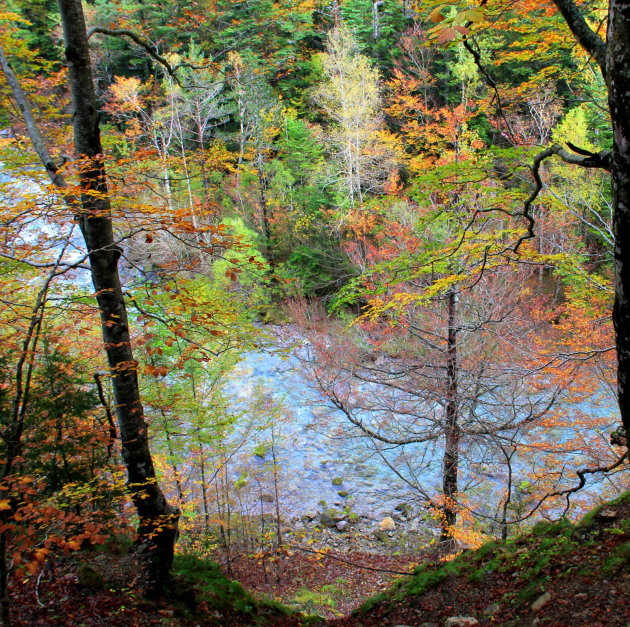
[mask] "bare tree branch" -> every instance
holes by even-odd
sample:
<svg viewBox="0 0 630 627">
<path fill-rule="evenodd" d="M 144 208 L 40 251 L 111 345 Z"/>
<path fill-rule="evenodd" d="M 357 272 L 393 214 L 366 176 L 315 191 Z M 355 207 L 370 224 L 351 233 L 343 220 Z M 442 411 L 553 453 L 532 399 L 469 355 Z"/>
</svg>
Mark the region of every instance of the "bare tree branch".
<svg viewBox="0 0 630 627">
<path fill-rule="evenodd" d="M 96 26 L 89 29 L 87 33 L 88 40 L 95 34 L 100 34 L 117 37 L 127 37 L 143 49 L 157 62 L 165 68 L 167 72 L 177 83 L 181 87 L 183 87 L 177 75 L 175 70 L 168 61 L 157 52 L 151 44 L 142 38 L 136 32 L 126 29 L 112 29 Z"/>
</svg>

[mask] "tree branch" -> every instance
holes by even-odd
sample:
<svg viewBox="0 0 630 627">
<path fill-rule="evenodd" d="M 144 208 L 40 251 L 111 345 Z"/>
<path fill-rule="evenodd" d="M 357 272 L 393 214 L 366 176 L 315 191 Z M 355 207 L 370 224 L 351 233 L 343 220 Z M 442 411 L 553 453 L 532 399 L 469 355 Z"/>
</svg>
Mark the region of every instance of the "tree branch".
<svg viewBox="0 0 630 627">
<path fill-rule="evenodd" d="M 579 149 L 580 154 L 576 154 L 570 153 L 558 144 L 553 144 L 552 146 L 539 153 L 534 157 L 532 165 L 530 169 L 536 186 L 529 196 L 525 201 L 521 215 L 528 221 L 527 232 L 519 238 L 513 248 L 516 253 L 522 242 L 528 239 L 532 239 L 535 235 L 534 231 L 535 221 L 534 217 L 530 214 L 531 207 L 534 202 L 543 188 L 543 183 L 540 174 L 540 168 L 543 161 L 553 155 L 556 155 L 567 163 L 587 168 L 597 168 L 610 171 L 611 167 L 612 154 L 612 150 L 605 150 L 598 153 L 592 153 Z"/>
<path fill-rule="evenodd" d="M 54 161 L 34 118 L 29 101 L 14 73 L 3 50 L 2 46 L 0 46 L 0 64 L 17 105 L 20 110 L 33 146 L 45 169 L 52 182 L 59 187 L 66 187 L 63 177 L 58 171 L 58 166 Z"/>
<path fill-rule="evenodd" d="M 183 87 L 175 71 L 168 61 L 153 49 L 151 44 L 143 39 L 136 33 L 127 29 L 110 29 L 98 26 L 89 29 L 87 33 L 88 40 L 95 34 L 100 34 L 117 37 L 128 37 L 147 52 L 153 59 L 165 68 L 167 72 L 177 83 L 181 87 Z"/>
<path fill-rule="evenodd" d="M 597 63 L 604 77 L 606 77 L 606 45 L 602 38 L 594 31 L 590 27 L 575 3 L 571 0 L 553 0 L 554 3 L 566 22 L 577 41 L 593 58 Z"/>
</svg>

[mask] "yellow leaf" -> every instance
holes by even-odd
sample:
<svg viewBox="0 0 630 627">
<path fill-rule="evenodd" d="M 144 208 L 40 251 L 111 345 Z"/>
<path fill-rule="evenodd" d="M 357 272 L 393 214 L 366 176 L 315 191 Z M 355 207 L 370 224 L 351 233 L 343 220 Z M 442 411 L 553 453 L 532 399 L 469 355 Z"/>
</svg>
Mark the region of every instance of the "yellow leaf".
<svg viewBox="0 0 630 627">
<path fill-rule="evenodd" d="M 438 23 L 444 20 L 445 18 L 440 12 L 442 7 L 440 6 L 435 9 L 430 13 L 429 18 L 431 22 Z"/>
<path fill-rule="evenodd" d="M 483 12 L 474 10 L 469 10 L 465 12 L 465 14 L 467 20 L 474 23 L 480 23 L 484 21 L 485 17 Z"/>
<path fill-rule="evenodd" d="M 10 503 L 9 505 L 9 500 L 5 499 L 1 499 L 0 502 L 0 511 L 10 510 L 11 508 Z"/>
</svg>

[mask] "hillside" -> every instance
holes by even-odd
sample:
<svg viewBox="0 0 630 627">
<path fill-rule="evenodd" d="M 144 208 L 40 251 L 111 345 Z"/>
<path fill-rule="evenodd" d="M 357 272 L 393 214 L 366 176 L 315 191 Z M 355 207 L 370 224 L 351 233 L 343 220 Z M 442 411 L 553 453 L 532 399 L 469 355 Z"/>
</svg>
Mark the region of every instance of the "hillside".
<svg viewBox="0 0 630 627">
<path fill-rule="evenodd" d="M 513 538 L 505 542 L 490 542 L 476 551 L 467 551 L 448 564 L 426 564 L 418 568 L 412 578 L 403 581 L 393 589 L 369 601 L 350 617 L 328 623 L 338 627 L 352 625 L 437 625 L 525 625 L 610 627 L 630 623 L 630 610 L 627 601 L 630 588 L 630 492 L 596 509 L 575 526 L 565 521 L 555 523 L 538 523 L 530 534 Z"/>
<path fill-rule="evenodd" d="M 176 578 L 169 601 L 149 602 L 139 598 L 130 586 L 135 572 L 131 556 L 86 554 L 59 564 L 57 572 L 34 578 L 11 593 L 20 600 L 20 610 L 16 612 L 16 625 L 198 625 L 268 625 L 283 626 L 313 624 L 336 626 L 433 625 L 526 625 L 607 627 L 628 624 L 630 620 L 627 596 L 630 592 L 630 492 L 595 509 L 576 526 L 566 522 L 537 524 L 531 533 L 501 542 L 492 542 L 475 551 L 467 551 L 449 563 L 428 562 L 417 568 L 413 576 L 402 580 L 346 617 L 326 620 L 293 612 L 276 603 L 257 600 L 240 585 L 225 578 L 214 564 L 191 557 L 179 556 L 174 567 Z M 348 594 L 360 596 L 363 584 L 360 576 L 354 580 Z"/>
</svg>

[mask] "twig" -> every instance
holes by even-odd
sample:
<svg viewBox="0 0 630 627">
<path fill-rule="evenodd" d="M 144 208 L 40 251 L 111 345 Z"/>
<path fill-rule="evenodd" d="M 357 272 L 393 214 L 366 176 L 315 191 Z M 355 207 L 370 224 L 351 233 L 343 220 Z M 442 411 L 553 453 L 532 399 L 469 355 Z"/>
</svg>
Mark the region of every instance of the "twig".
<svg viewBox="0 0 630 627">
<path fill-rule="evenodd" d="M 105 411 L 109 426 L 109 442 L 107 448 L 107 463 L 111 457 L 114 442 L 117 438 L 117 432 L 109 404 L 105 397 L 101 379 L 102 374 L 97 372 L 94 375 L 94 379 L 96 383 L 99 399 Z"/>
<path fill-rule="evenodd" d="M 411 575 L 412 573 L 408 571 L 402 571 L 390 569 L 386 569 L 358 564 L 354 562 L 338 557 L 326 552 L 316 550 L 289 544 L 285 544 L 284 546 L 332 559 L 355 567 L 361 569 L 379 572 L 384 572 L 402 575 Z"/>
<path fill-rule="evenodd" d="M 177 83 L 181 87 L 183 87 L 174 69 L 167 60 L 154 50 L 151 44 L 143 39 L 136 32 L 126 29 L 112 29 L 96 26 L 89 29 L 87 33 L 88 39 L 96 33 L 110 36 L 121 37 L 128 37 L 147 52 L 152 58 L 165 68 L 168 73 Z"/>
<path fill-rule="evenodd" d="M 550 498 L 560 496 L 566 496 L 567 504 L 561 517 L 565 516 L 570 506 L 570 495 L 582 489 L 586 482 L 585 474 L 607 473 L 619 467 L 628 457 L 628 452 L 627 452 L 615 462 L 609 466 L 605 467 L 589 468 L 576 471 L 579 481 L 578 485 L 567 489 L 549 493 L 542 497 L 534 507 L 530 511 L 530 512 L 521 518 L 509 521 L 508 524 L 513 524 L 524 521 L 529 518 L 541 507 L 544 502 Z"/>
<path fill-rule="evenodd" d="M 45 605 L 41 603 L 39 596 L 39 587 L 42 576 L 44 571 L 42 569 L 39 574 L 37 578 L 35 590 L 35 593 L 36 601 L 39 607 L 44 608 L 45 608 Z"/>
</svg>

